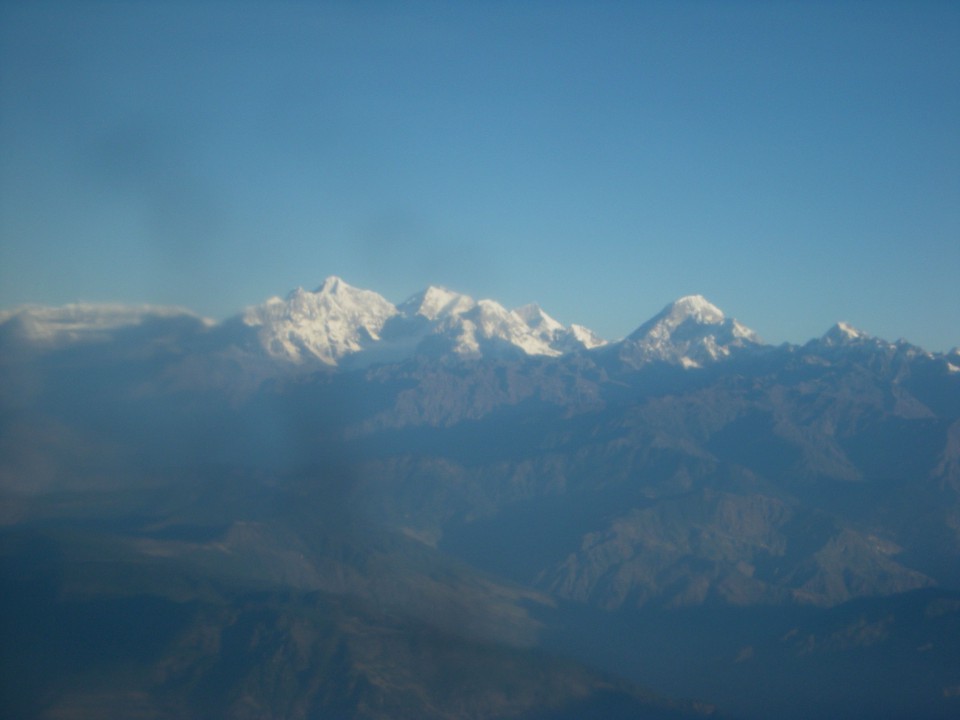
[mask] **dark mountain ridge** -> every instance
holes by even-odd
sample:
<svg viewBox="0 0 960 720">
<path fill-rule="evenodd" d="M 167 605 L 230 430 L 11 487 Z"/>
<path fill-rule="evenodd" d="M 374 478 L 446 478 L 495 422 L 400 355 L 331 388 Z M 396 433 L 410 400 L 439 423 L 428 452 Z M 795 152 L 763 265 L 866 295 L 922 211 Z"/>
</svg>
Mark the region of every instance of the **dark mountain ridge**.
<svg viewBox="0 0 960 720">
<path fill-rule="evenodd" d="M 242 716 L 327 717 L 556 717 L 618 707 L 626 717 L 703 711 L 705 707 L 664 701 L 610 677 L 614 673 L 674 697 L 699 698 L 746 717 L 839 713 L 849 717 L 955 717 L 960 699 L 960 602 L 960 357 L 868 337 L 842 323 L 808 344 L 771 346 L 697 296 L 678 301 L 623 342 L 550 354 L 522 329 L 557 330 L 529 308 L 515 317 L 439 290 L 417 326 L 425 333 L 442 308 L 467 307 L 451 321 L 458 337 L 494 338 L 477 323 L 492 316 L 535 353 L 435 353 L 431 342 L 395 362 L 297 363 L 267 354 L 239 319 L 217 326 L 177 313 L 57 315 L 56 332 L 22 312 L 0 323 L 0 481 L 7 632 L 22 645 L 35 632 L 38 649 L 20 662 L 14 649 L 5 653 L 5 699 L 23 717 L 96 717 L 112 706 L 141 717 Z M 66 665 L 52 658 L 83 636 L 75 622 L 96 617 L 112 643 L 94 665 L 99 690 L 78 694 L 90 657 L 67 653 Z M 123 673 L 123 618 L 156 617 L 135 672 Z M 298 349 L 349 347 L 350 331 L 329 341 L 298 326 Z M 297 296 L 312 313 L 358 296 Z M 373 333 L 392 308 L 374 299 L 379 315 L 350 306 Z M 297 318 L 278 299 L 260 318 Z M 827 691 L 826 667 L 845 681 Z M 609 675 L 583 669 L 573 660 L 588 661 Z M 516 667 L 513 688 L 499 667 Z"/>
</svg>

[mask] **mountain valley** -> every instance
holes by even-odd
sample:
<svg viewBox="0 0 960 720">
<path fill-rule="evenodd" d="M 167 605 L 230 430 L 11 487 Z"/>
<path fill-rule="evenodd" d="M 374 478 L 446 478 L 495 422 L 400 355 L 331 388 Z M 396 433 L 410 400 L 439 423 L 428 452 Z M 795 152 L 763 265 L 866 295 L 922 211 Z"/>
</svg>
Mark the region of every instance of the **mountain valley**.
<svg viewBox="0 0 960 720">
<path fill-rule="evenodd" d="M 778 717 L 949 718 L 960 714 L 960 351 L 937 353 L 869 336 L 842 322 L 805 344 L 772 346 L 698 295 L 679 299 L 621 341 L 604 341 L 582 326 L 565 327 L 534 305 L 516 309 L 432 287 L 399 305 L 330 277 L 314 292 L 298 290 L 216 324 L 178 309 L 89 306 L 21 309 L 0 314 L 0 548 L 4 597 L 3 704 L 17 717 L 437 717 Z"/>
</svg>

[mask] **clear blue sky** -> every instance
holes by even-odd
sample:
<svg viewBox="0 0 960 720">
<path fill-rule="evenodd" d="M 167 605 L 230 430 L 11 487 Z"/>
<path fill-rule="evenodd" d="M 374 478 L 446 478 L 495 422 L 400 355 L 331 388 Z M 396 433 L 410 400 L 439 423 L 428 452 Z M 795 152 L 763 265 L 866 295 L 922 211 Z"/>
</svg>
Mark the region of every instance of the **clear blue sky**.
<svg viewBox="0 0 960 720">
<path fill-rule="evenodd" d="M 165 2 L 0 2 L 0 307 L 84 300 L 179 304 L 218 319 L 298 286 L 314 289 L 330 273 L 398 301 L 432 283 L 516 306 L 534 300 L 561 321 L 585 324 L 609 339 L 625 335 L 675 297 L 699 292 L 773 342 L 804 342 L 842 319 L 888 340 L 902 337 L 936 351 L 960 344 L 960 3 L 952 2 Z"/>
</svg>

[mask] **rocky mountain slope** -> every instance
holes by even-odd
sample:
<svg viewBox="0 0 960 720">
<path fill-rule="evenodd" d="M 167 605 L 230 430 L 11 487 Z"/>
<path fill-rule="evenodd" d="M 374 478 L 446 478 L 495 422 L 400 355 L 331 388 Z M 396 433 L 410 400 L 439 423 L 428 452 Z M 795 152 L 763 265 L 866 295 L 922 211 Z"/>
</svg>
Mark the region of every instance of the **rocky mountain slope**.
<svg viewBox="0 0 960 720">
<path fill-rule="evenodd" d="M 151 655 L 120 683 L 124 643 L 104 649 L 113 664 L 103 671 L 144 717 L 200 716 L 214 704 L 235 713 L 314 717 L 336 706 L 351 717 L 559 716 L 609 701 L 637 716 L 705 712 L 710 705 L 742 717 L 840 715 L 880 717 L 953 717 L 960 708 L 960 645 L 953 634 L 960 612 L 960 357 L 870 337 L 842 322 L 804 345 L 769 346 L 700 296 L 682 297 L 621 342 L 602 343 L 580 327 L 564 328 L 536 306 L 512 310 L 433 287 L 398 306 L 332 278 L 315 293 L 299 291 L 217 324 L 180 310 L 74 307 L 9 311 L 0 320 L 0 515 L 11 618 L 28 606 L 49 650 L 81 631 L 66 618 L 153 602 L 159 624 Z M 80 693 L 86 656 L 52 667 L 45 650 L 25 662 L 11 695 L 28 717 L 95 716 L 117 695 Z M 827 666 L 846 681 L 828 692 L 809 692 Z M 450 688 L 478 673 L 469 701 L 458 705 Z M 498 666 L 514 667 L 524 681 L 506 693 Z M 230 665 L 230 642 L 241 642 L 243 660 Z M 763 666 L 762 687 L 748 679 Z"/>
</svg>

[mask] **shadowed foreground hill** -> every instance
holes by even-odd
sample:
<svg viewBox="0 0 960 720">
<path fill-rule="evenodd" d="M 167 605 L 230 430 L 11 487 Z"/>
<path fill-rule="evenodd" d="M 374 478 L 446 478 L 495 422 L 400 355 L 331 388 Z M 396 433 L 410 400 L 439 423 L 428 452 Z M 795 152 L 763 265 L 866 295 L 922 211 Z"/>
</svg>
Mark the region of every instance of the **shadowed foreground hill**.
<svg viewBox="0 0 960 720">
<path fill-rule="evenodd" d="M 304 532 L 296 545 L 288 544 L 290 528 L 274 529 L 268 521 L 248 521 L 244 531 L 206 526 L 168 525 L 113 517 L 114 529 L 83 527 L 7 530 L 0 537 L 3 637 L 0 705 L 6 717 L 29 718 L 412 718 L 689 718 L 703 715 L 692 706 L 666 702 L 652 694 L 531 647 L 539 627 L 523 606 L 545 602 L 545 598 L 492 581 L 400 537 L 343 538 L 325 529 Z M 297 571 L 298 562 L 326 570 L 322 576 Z"/>
</svg>

